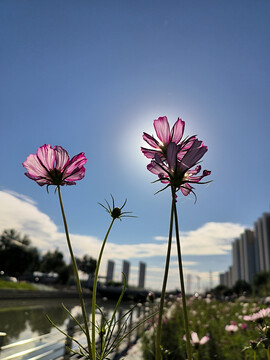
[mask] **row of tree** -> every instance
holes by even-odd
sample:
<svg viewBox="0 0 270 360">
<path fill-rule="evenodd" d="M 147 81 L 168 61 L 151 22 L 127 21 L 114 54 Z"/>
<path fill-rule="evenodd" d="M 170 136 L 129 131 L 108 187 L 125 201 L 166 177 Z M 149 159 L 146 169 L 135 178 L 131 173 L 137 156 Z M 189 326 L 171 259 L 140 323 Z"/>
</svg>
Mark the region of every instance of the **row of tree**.
<svg viewBox="0 0 270 360">
<path fill-rule="evenodd" d="M 8 230 L 4 230 L 0 237 L 0 272 L 5 275 L 19 278 L 37 271 L 48 274 L 49 273 L 56 273 L 58 276 L 58 282 L 64 284 L 68 283 L 69 280 L 73 273 L 72 266 L 66 263 L 63 255 L 59 250 L 49 251 L 42 255 L 37 248 L 31 245 L 31 241 L 27 235 L 21 236 L 22 235 L 13 229 Z M 77 258 L 77 265 L 79 270 L 89 275 L 94 274 L 96 266 L 96 260 L 85 254 L 81 259 Z"/>
<path fill-rule="evenodd" d="M 252 284 L 247 283 L 245 280 L 239 280 L 234 284 L 232 288 L 229 288 L 223 285 L 219 285 L 212 290 L 216 296 L 221 297 L 234 295 L 240 296 L 244 294 L 247 295 L 253 295 L 261 297 L 265 297 L 269 296 L 270 292 L 270 272 L 266 271 L 260 272 L 255 274 L 253 278 Z"/>
</svg>

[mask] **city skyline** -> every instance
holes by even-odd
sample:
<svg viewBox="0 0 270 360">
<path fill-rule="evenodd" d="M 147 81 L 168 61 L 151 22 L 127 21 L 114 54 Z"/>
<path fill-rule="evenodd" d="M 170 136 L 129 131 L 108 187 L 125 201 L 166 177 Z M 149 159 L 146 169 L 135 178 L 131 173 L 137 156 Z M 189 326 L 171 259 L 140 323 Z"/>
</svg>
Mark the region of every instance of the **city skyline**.
<svg viewBox="0 0 270 360">
<path fill-rule="evenodd" d="M 232 243 L 232 264 L 226 272 L 220 274 L 220 284 L 225 285 L 230 288 L 233 287 L 238 280 L 243 280 L 250 284 L 253 282 L 254 275 L 261 272 L 270 272 L 270 213 L 263 213 L 261 217 L 257 219 L 254 223 L 253 229 L 245 229 L 243 233 Z"/>
<path fill-rule="evenodd" d="M 195 135 L 209 148 L 203 159 L 202 168 L 211 171 L 210 184 L 195 186 L 197 202 L 192 194 L 186 197 L 178 192 L 179 223 L 185 276 L 195 279 L 199 276 L 201 289 L 209 288 L 211 271 L 213 285 L 219 284 L 219 273 L 226 271 L 231 263 L 231 243 L 247 229 L 252 229 L 254 220 L 261 212 L 268 212 L 270 195 L 268 162 L 270 123 L 270 70 L 269 63 L 270 3 L 251 0 L 216 2 L 206 0 L 158 2 L 153 0 L 131 2 L 124 0 L 111 1 L 61 0 L 57 1 L 13 0 L 0 2 L 0 69 L 1 79 L 0 98 L 2 173 L 0 184 L 0 232 L 12 228 L 30 237 L 32 244 L 44 252 L 58 248 L 69 259 L 58 200 L 52 186 L 48 191 L 25 176 L 22 163 L 43 144 L 59 145 L 66 149 L 71 157 L 83 151 L 87 158 L 85 177 L 75 185 L 62 187 L 62 195 L 72 242 L 76 256 L 88 255 L 96 258 L 110 222 L 109 216 L 99 204 L 114 197 L 116 206 L 122 206 L 126 199 L 125 211 L 131 211 L 136 218 L 126 218 L 115 222 L 107 242 L 101 267 L 101 275 L 105 277 L 109 258 L 115 261 L 115 273 L 121 273 L 123 259 L 130 262 L 130 284 L 136 285 L 140 261 L 147 264 L 146 288 L 161 289 L 167 245 L 171 199 L 169 189 L 155 195 L 161 188 L 154 175 L 146 169 L 148 162 L 141 152 L 143 131 L 154 136 L 153 120 L 166 115 L 171 127 L 180 116 L 185 122 L 184 137 Z M 176 246 L 173 241 L 168 290 L 180 287 L 179 281 Z M 197 280 L 191 282 L 191 291 L 197 290 Z"/>
</svg>

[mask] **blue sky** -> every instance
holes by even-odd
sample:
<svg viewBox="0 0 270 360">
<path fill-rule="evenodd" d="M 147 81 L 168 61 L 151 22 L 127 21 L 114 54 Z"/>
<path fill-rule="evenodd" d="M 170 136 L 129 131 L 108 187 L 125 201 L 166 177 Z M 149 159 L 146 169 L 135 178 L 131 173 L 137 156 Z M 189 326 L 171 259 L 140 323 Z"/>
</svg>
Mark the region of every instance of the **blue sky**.
<svg viewBox="0 0 270 360">
<path fill-rule="evenodd" d="M 203 159 L 203 167 L 212 171 L 210 185 L 196 187 L 198 200 L 195 206 L 193 196 L 185 198 L 179 195 L 178 204 L 185 270 L 194 279 L 192 287 L 196 288 L 196 275 L 201 276 L 201 287 L 209 287 L 209 270 L 216 284 L 218 272 L 226 270 L 231 263 L 230 243 L 240 234 L 244 227 L 252 227 L 254 222 L 265 211 L 269 211 L 269 181 L 270 49 L 270 5 L 268 1 L 235 0 L 219 1 L 150 1 L 31 0 L 2 0 L 0 4 L 0 64 L 1 80 L 0 95 L 2 174 L 0 181 L 1 212 L 0 231 L 8 227 L 14 227 L 32 238 L 33 244 L 43 250 L 57 248 L 67 253 L 57 197 L 52 187 L 50 193 L 25 177 L 22 162 L 42 144 L 60 145 L 68 150 L 71 156 L 83 151 L 88 159 L 85 178 L 75 186 L 62 188 L 62 193 L 75 250 L 79 256 L 86 252 L 95 257 L 110 220 L 98 203 L 112 194 L 120 206 L 127 197 L 126 209 L 134 212 L 136 219 L 126 219 L 116 224 L 111 234 L 102 270 L 106 272 L 106 261 L 111 258 L 117 262 L 115 277 L 120 277 L 121 263 L 124 257 L 132 263 L 131 283 L 137 283 L 137 269 L 139 261 L 147 262 L 147 287 L 158 288 L 161 282 L 166 250 L 170 207 L 169 190 L 154 196 L 160 184 L 150 184 L 156 178 L 146 170 L 147 160 L 140 152 L 143 131 L 153 134 L 153 120 L 166 114 L 172 126 L 179 116 L 186 122 L 185 135 L 197 134 L 209 148 Z M 173 255 L 169 288 L 178 287 L 176 257 Z"/>
</svg>

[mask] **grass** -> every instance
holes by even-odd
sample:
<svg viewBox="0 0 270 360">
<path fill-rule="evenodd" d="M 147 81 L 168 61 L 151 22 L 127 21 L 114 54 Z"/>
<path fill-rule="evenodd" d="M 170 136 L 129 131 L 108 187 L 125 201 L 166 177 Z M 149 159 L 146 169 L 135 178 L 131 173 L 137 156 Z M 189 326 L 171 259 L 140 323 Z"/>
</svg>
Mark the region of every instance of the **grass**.
<svg viewBox="0 0 270 360">
<path fill-rule="evenodd" d="M 36 290 L 36 287 L 33 285 L 28 283 L 22 282 L 14 282 L 2 280 L 0 280 L 0 289 L 8 289 L 25 290 Z"/>
<path fill-rule="evenodd" d="M 192 346 L 194 359 L 199 360 L 211 360 L 215 359 L 220 360 L 257 360 L 270 359 L 270 351 L 267 355 L 267 347 L 270 347 L 270 331 L 264 334 L 265 341 L 254 350 L 250 346 L 250 340 L 259 341 L 262 333 L 262 328 L 266 329 L 270 324 L 270 317 L 264 319 L 263 324 L 243 320 L 243 316 L 247 314 L 251 314 L 265 307 L 252 299 L 232 302 L 226 301 L 219 301 L 207 299 L 193 299 L 188 301 L 189 322 L 190 330 L 198 333 L 200 340 L 203 336 L 207 335 L 211 338 L 205 345 Z M 181 303 L 178 299 L 172 299 L 167 302 L 162 328 L 162 338 L 163 360 L 185 360 L 185 342 L 183 338 L 185 332 L 183 321 L 183 313 Z M 143 337 L 143 360 L 154 360 L 154 341 L 155 325 L 149 323 L 149 330 Z M 225 330 L 225 325 L 237 324 L 237 332 L 229 332 Z M 246 351 L 242 350 L 246 347 Z"/>
</svg>

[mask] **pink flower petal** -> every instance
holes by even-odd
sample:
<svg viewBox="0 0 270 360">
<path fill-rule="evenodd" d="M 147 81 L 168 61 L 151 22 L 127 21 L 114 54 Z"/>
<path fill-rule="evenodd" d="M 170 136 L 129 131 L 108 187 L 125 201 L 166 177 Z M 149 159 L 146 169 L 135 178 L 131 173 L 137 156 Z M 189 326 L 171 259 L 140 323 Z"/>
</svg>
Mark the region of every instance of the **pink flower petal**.
<svg viewBox="0 0 270 360">
<path fill-rule="evenodd" d="M 28 172 L 29 175 L 33 177 L 44 177 L 48 176 L 48 171 L 42 165 L 37 156 L 38 155 L 30 154 L 27 158 L 22 164 Z"/>
<path fill-rule="evenodd" d="M 168 121 L 166 116 L 162 117 L 160 117 L 156 120 L 154 120 L 154 127 L 156 131 L 156 133 L 158 137 L 162 142 L 164 144 L 165 144 L 169 143 L 170 139 L 170 129 Z"/>
<path fill-rule="evenodd" d="M 55 164 L 56 169 L 60 171 L 61 173 L 65 168 L 70 159 L 68 154 L 67 151 L 60 146 L 57 146 L 57 145 L 53 148 L 55 149 L 55 153 L 56 165 Z"/>
<path fill-rule="evenodd" d="M 210 337 L 208 336 L 203 336 L 201 340 L 200 341 L 200 345 L 204 345 L 206 343 L 210 340 Z"/>
<path fill-rule="evenodd" d="M 191 338 L 194 344 L 195 343 L 199 343 L 199 338 L 197 333 L 192 331 L 191 334 Z"/>
<path fill-rule="evenodd" d="M 85 175 L 85 169 L 83 165 L 85 164 L 87 160 L 83 153 L 80 153 L 72 158 L 66 167 L 63 173 L 63 179 L 72 182 L 79 180 L 81 180 Z"/>
<path fill-rule="evenodd" d="M 160 147 L 158 141 L 148 134 L 144 132 L 143 135 L 143 140 L 145 140 L 148 144 L 154 148 L 158 148 Z"/>
<path fill-rule="evenodd" d="M 159 165 L 154 161 L 151 162 L 151 163 L 147 165 L 147 169 L 154 174 L 159 176 L 159 178 L 163 180 L 160 181 L 163 183 L 168 183 L 169 181 L 168 179 L 167 181 L 168 175 L 163 169 L 162 169 L 160 165 Z"/>
<path fill-rule="evenodd" d="M 194 175 L 198 174 L 201 170 L 201 166 L 199 165 L 193 170 L 188 170 L 188 174 Z"/>
<path fill-rule="evenodd" d="M 193 188 L 187 183 L 186 183 L 180 187 L 181 190 L 184 196 L 190 195 L 189 194 Z"/>
<path fill-rule="evenodd" d="M 200 182 L 200 181 L 202 178 L 211 174 L 211 171 L 205 170 L 204 170 L 202 175 L 200 176 L 196 176 L 198 177 L 193 176 L 189 177 L 189 180 L 187 180 L 191 183 L 196 183 Z M 189 173 L 190 173 L 190 171 L 186 172 Z"/>
<path fill-rule="evenodd" d="M 73 182 L 79 180 L 81 180 L 85 175 L 85 169 L 84 167 L 79 169 L 78 170 L 73 172 L 72 174 L 67 176 L 64 178 L 66 182 Z"/>
<path fill-rule="evenodd" d="M 178 119 L 174 125 L 171 131 L 171 136 L 170 134 L 171 139 L 170 140 L 171 142 L 175 142 L 177 144 L 179 143 L 183 135 L 185 126 L 185 122 L 179 118 Z"/>
<path fill-rule="evenodd" d="M 51 145 L 46 145 L 46 144 L 38 148 L 37 152 L 37 156 L 40 161 L 48 171 L 50 171 L 54 169 L 55 157 L 55 152 Z"/>
<path fill-rule="evenodd" d="M 158 152 L 156 150 L 152 150 L 141 147 L 141 150 L 142 152 L 147 158 L 152 159 L 156 156 L 154 155 Z"/>
<path fill-rule="evenodd" d="M 35 180 L 38 184 L 38 185 L 42 186 L 46 185 L 50 185 L 53 183 L 49 180 L 45 179 L 37 179 Z"/>
<path fill-rule="evenodd" d="M 196 139 L 193 143 L 189 150 L 187 152 L 185 156 L 183 157 L 180 168 L 184 171 L 194 166 L 202 157 L 207 151 L 208 149 L 206 146 L 202 145 L 202 142 Z"/>
<path fill-rule="evenodd" d="M 177 160 L 177 155 L 179 148 L 176 144 L 177 143 L 172 142 L 168 144 L 167 151 L 167 160 L 168 164 L 171 169 L 175 169 Z"/>
</svg>

